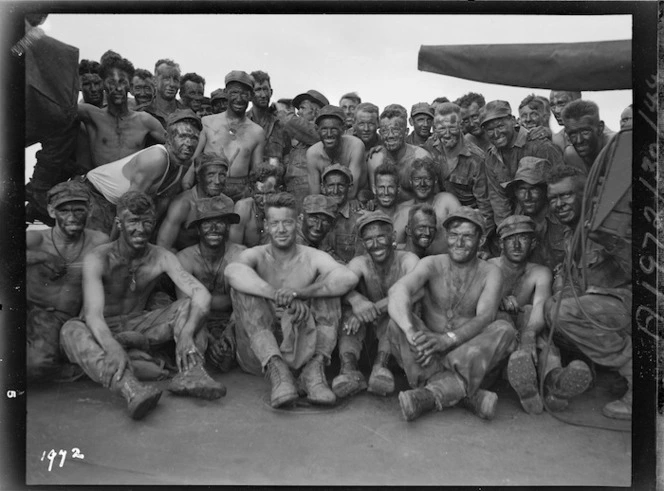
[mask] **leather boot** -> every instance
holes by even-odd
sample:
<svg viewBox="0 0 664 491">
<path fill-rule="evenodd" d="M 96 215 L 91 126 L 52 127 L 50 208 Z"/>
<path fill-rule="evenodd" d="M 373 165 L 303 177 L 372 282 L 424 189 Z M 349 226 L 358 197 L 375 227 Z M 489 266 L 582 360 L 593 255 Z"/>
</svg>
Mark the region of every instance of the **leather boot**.
<svg viewBox="0 0 664 491">
<path fill-rule="evenodd" d="M 433 393 L 425 388 L 419 388 L 413 390 L 403 391 L 399 393 L 399 401 L 402 413 L 406 421 L 413 421 L 423 414 L 432 410 L 435 408 L 435 401 Z"/>
<path fill-rule="evenodd" d="M 467 397 L 460 401 L 459 405 L 469 410 L 478 416 L 483 419 L 492 420 L 495 416 L 498 398 L 496 393 L 482 389 L 478 389 L 476 393 L 471 397 Z"/>
<path fill-rule="evenodd" d="M 289 368 L 283 360 L 283 359 L 277 356 L 273 356 L 268 362 L 265 373 L 271 384 L 271 407 L 276 408 L 292 402 L 298 398 L 298 394 L 294 378 Z"/>
<path fill-rule="evenodd" d="M 632 368 L 630 360 L 628 370 L 621 369 L 620 371 L 627 380 L 628 386 L 627 392 L 623 396 L 621 399 L 609 403 L 604 406 L 603 411 L 604 416 L 615 419 L 626 420 L 632 420 L 633 387 Z"/>
<path fill-rule="evenodd" d="M 557 368 L 547 374 L 545 382 L 545 401 L 548 408 L 553 411 L 560 411 L 567 407 L 569 399 L 581 394 L 587 390 L 592 380 L 592 372 L 585 362 L 578 360 L 574 360 L 568 364 L 565 368 Z"/>
<path fill-rule="evenodd" d="M 350 396 L 360 392 L 367 388 L 367 384 L 364 375 L 358 370 L 356 357 L 354 353 L 343 353 L 341 356 L 341 366 L 339 375 L 333 379 L 332 386 L 332 390 L 338 399 Z"/>
<path fill-rule="evenodd" d="M 184 372 L 179 372 L 172 380 L 168 387 L 169 391 L 176 395 L 185 396 L 191 396 L 209 400 L 217 399 L 226 395 L 226 389 L 224 385 L 216 381 L 209 376 L 201 364 L 199 364 L 194 367 Z"/>
<path fill-rule="evenodd" d="M 314 355 L 311 360 L 307 363 L 302 371 L 299 379 L 300 385 L 307 394 L 307 400 L 314 404 L 328 405 L 332 405 L 336 403 L 336 396 L 330 389 L 326 380 L 324 372 L 324 366 L 321 355 Z"/>
<path fill-rule="evenodd" d="M 137 420 L 144 418 L 150 412 L 155 408 L 161 396 L 162 391 L 154 387 L 140 383 L 129 370 L 125 370 L 124 374 L 120 381 L 112 383 L 111 388 L 114 392 L 120 392 L 127 402 L 128 411 L 131 418 Z"/>
<path fill-rule="evenodd" d="M 369 392 L 384 396 L 392 393 L 395 389 L 395 383 L 393 375 L 386 367 L 389 359 L 389 353 L 378 351 L 369 380 L 368 389 Z"/>
<path fill-rule="evenodd" d="M 510 357 L 508 362 L 507 371 L 508 381 L 519 397 L 522 406 L 525 411 L 530 414 L 540 414 L 543 410 L 543 402 L 539 390 L 537 379 L 537 371 L 531 355 L 527 352 L 522 350 L 516 350 Z"/>
</svg>

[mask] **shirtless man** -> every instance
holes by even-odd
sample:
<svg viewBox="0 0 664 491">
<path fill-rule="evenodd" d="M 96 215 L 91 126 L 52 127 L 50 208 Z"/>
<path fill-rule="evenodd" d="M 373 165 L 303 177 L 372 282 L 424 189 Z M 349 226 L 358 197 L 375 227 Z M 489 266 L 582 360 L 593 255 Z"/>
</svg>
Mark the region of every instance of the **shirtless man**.
<svg viewBox="0 0 664 491">
<path fill-rule="evenodd" d="M 443 225 L 447 230 L 448 254 L 422 258 L 413 271 L 396 282 L 388 292 L 388 312 L 399 328 L 388 330 L 394 356 L 405 371 L 410 385 L 414 389 L 399 393 L 399 400 L 404 419 L 411 421 L 429 411 L 453 406 L 463 400 L 473 412 L 483 418 L 490 419 L 494 418 L 497 401 L 496 394 L 479 388 L 486 374 L 511 353 L 516 345 L 516 331 L 510 323 L 504 320 L 494 320 L 501 300 L 502 276 L 499 268 L 476 257 L 484 236 L 484 220 L 479 211 L 468 207 L 463 207 L 448 216 Z M 413 296 L 421 289 L 425 290 L 422 302 L 422 320 L 412 313 Z"/>
<path fill-rule="evenodd" d="M 143 338 L 150 347 L 174 340 L 176 344 L 176 361 L 179 372 L 170 383 L 169 390 L 175 394 L 214 399 L 225 396 L 226 388 L 209 377 L 203 367 L 203 359 L 207 346 L 207 337 L 203 327 L 205 317 L 210 309 L 210 294 L 201 283 L 183 269 L 175 255 L 164 249 L 148 243 L 155 221 L 155 207 L 149 196 L 142 192 L 130 191 L 120 198 L 116 220 L 120 235 L 117 240 L 97 247 L 84 258 L 83 271 L 84 302 L 81 318 L 70 320 L 62 327 L 60 341 L 70 361 L 78 364 L 92 380 L 123 395 L 127 402 L 130 416 L 134 419 L 141 419 L 155 407 L 161 395 L 161 390 L 140 383 L 128 366 L 128 355 L 116 338 L 131 335 L 136 338 Z M 159 277 L 165 273 L 186 296 L 167 307 L 145 312 L 147 300 Z"/>
<path fill-rule="evenodd" d="M 93 105 L 99 108 L 103 107 L 104 103 L 103 81 L 99 74 L 100 66 L 98 62 L 84 59 L 80 62 L 78 67 L 79 85 L 84 104 L 85 103 Z"/>
<path fill-rule="evenodd" d="M 56 185 L 47 192 L 48 212 L 55 221 L 54 227 L 42 230 L 27 230 L 26 235 L 26 290 L 27 308 L 27 376 L 29 381 L 52 378 L 58 375 L 63 366 L 59 341 L 60 329 L 65 322 L 79 314 L 82 303 L 81 269 L 84 255 L 96 246 L 109 241 L 106 234 L 84 228 L 89 209 L 89 197 L 86 187 L 74 181 L 67 181 Z"/>
<path fill-rule="evenodd" d="M 378 126 L 379 108 L 375 105 L 368 102 L 358 104 L 355 113 L 355 118 L 353 126 L 353 135 L 361 139 L 365 146 L 364 157 L 364 163 L 368 159 L 371 149 L 379 145 L 382 145 L 382 141 L 377 132 Z"/>
<path fill-rule="evenodd" d="M 329 244 L 324 240 L 332 228 L 336 217 L 336 204 L 333 200 L 326 196 L 318 194 L 305 196 L 302 207 L 302 214 L 298 221 L 298 228 L 297 232 L 296 243 L 322 250 L 330 254 L 336 259 L 334 252 Z"/>
<path fill-rule="evenodd" d="M 224 276 L 225 267 L 235 260 L 246 247 L 227 241 L 231 224 L 238 223 L 240 217 L 233 212 L 233 201 L 224 194 L 209 198 L 203 198 L 197 201 L 194 216 L 187 220 L 187 227 L 197 229 L 197 235 L 200 239 L 199 243 L 181 251 L 176 255 L 184 270 L 191 274 L 205 286 L 212 296 L 210 313 L 206 323 L 206 329 L 209 335 L 208 358 L 212 365 L 224 372 L 229 371 L 235 358 L 235 339 L 232 318 L 232 307 L 229 288 Z M 184 292 L 177 290 L 177 299 L 185 298 Z"/>
<path fill-rule="evenodd" d="M 168 116 L 175 111 L 179 109 L 185 109 L 185 106 L 179 101 L 176 98 L 180 85 L 180 76 L 181 74 L 179 65 L 172 60 L 168 59 L 160 59 L 155 64 L 154 72 L 155 74 L 155 95 L 151 102 L 147 104 L 137 106 L 135 110 L 147 112 L 156 118 L 162 125 L 164 129 L 167 129 Z"/>
<path fill-rule="evenodd" d="M 518 109 L 519 119 L 519 124 L 528 130 L 528 139 L 546 139 L 551 140 L 552 134 L 549 124 L 551 114 L 548 100 L 544 97 L 530 94 L 520 102 Z"/>
<path fill-rule="evenodd" d="M 269 165 L 263 165 L 255 169 L 250 175 L 251 189 L 251 196 L 240 200 L 235 203 L 235 211 L 240 217 L 239 223 L 231 226 L 229 238 L 232 242 L 250 247 L 267 243 L 268 237 L 264 224 L 265 216 L 264 208 L 266 197 L 281 191 L 281 184 L 280 168 Z"/>
<path fill-rule="evenodd" d="M 393 220 L 398 210 L 397 201 L 399 190 L 399 173 L 397 168 L 393 164 L 385 163 L 379 166 L 375 171 L 374 176 L 374 180 L 373 193 L 375 197 L 374 202 L 375 208 L 390 216 Z"/>
<path fill-rule="evenodd" d="M 345 115 L 341 109 L 335 106 L 327 105 L 320 110 L 315 120 L 315 124 L 321 141 L 311 146 L 306 153 L 310 193 L 317 194 L 321 192 L 321 177 L 325 168 L 333 164 L 340 164 L 350 169 L 355 185 L 349 193 L 350 199 L 354 199 L 359 191 L 367 186 L 366 166 L 364 160 L 364 146 L 361 140 L 353 136 L 344 134 Z"/>
<path fill-rule="evenodd" d="M 599 109 L 596 103 L 586 100 L 575 100 L 566 105 L 561 116 L 563 121 L 565 134 L 572 144 L 565 148 L 564 157 L 565 164 L 575 166 L 588 173 L 598 155 L 616 133 L 605 128 L 605 124 L 600 118 Z"/>
<path fill-rule="evenodd" d="M 92 158 L 93 167 L 97 167 L 120 159 L 145 148 L 147 136 L 151 135 L 156 142 L 162 144 L 166 141 L 165 131 L 156 119 L 148 113 L 132 111 L 128 107 L 128 94 L 131 81 L 134 74 L 134 68 L 131 62 L 111 50 L 102 55 L 100 72 L 108 105 L 102 109 L 89 104 L 79 104 L 78 109 L 79 118 L 85 125 L 87 131 Z"/>
<path fill-rule="evenodd" d="M 414 253 L 419 258 L 431 255 L 430 247 L 436 237 L 437 227 L 437 219 L 435 210 L 431 205 L 425 204 L 418 204 L 411 207 L 408 212 L 408 222 L 405 228 L 406 244 L 398 244 L 397 248 Z"/>
<path fill-rule="evenodd" d="M 195 159 L 195 163 L 197 175 L 197 183 L 194 187 L 179 194 L 170 204 L 166 216 L 159 229 L 156 243 L 160 246 L 175 252 L 198 243 L 198 232 L 197 228 L 186 225 L 193 220 L 196 214 L 196 203 L 201 199 L 222 195 L 225 188 L 226 177 L 228 170 L 228 162 L 225 156 L 204 153 Z"/>
<path fill-rule="evenodd" d="M 540 414 L 543 410 L 543 404 L 539 389 L 537 373 L 537 344 L 541 348 L 546 341 L 538 338 L 545 326 L 544 311 L 544 304 L 551 295 L 552 272 L 548 267 L 529 262 L 529 256 L 536 243 L 535 222 L 525 215 L 513 215 L 502 221 L 497 230 L 500 239 L 501 257 L 491 258 L 488 262 L 499 267 L 503 275 L 503 286 L 498 318 L 511 322 L 519 333 L 519 344 L 517 350 L 510 355 L 507 372 L 510 383 L 519 396 L 523 409 L 530 414 Z"/>
<path fill-rule="evenodd" d="M 375 184 L 375 169 L 385 161 L 396 165 L 399 170 L 400 191 L 398 201 L 402 202 L 413 198 L 413 190 L 409 179 L 414 159 L 432 158 L 429 152 L 419 147 L 406 143 L 407 128 L 407 113 L 404 107 L 396 105 L 387 106 L 380 116 L 380 127 L 379 132 L 383 141 L 383 145 L 375 148 L 368 158 L 367 165 L 370 185 L 372 189 Z"/>
<path fill-rule="evenodd" d="M 247 372 L 257 375 L 267 372 L 272 387 L 271 406 L 280 407 L 298 399 L 298 393 L 292 371 L 302 368 L 299 380 L 310 401 L 316 404 L 335 404 L 336 397 L 329 387 L 325 378 L 324 369 L 336 344 L 340 313 L 339 297 L 354 288 L 358 281 L 356 275 L 335 261 L 327 254 L 312 248 L 296 244 L 297 212 L 294 197 L 286 192 L 268 198 L 266 205 L 266 225 L 271 243 L 243 251 L 235 262 L 227 266 L 225 274 L 232 289 L 231 296 L 236 323 L 237 356 L 240 367 Z"/>
<path fill-rule="evenodd" d="M 401 277 L 413 270 L 418 261 L 417 257 L 410 252 L 394 250 L 395 234 L 391 218 L 379 210 L 363 214 L 357 222 L 358 233 L 368 252 L 351 260 L 347 267 L 360 279 L 357 290 L 352 290 L 344 296 L 342 310 L 342 325 L 339 335 L 339 353 L 341 368 L 339 375 L 333 380 L 332 389 L 337 397 L 341 398 L 355 394 L 367 388 L 367 382 L 357 366 L 362 346 L 366 336 L 366 329 L 372 326 L 375 330 L 375 336 L 378 341 L 378 349 L 368 384 L 368 391 L 384 396 L 392 393 L 395 388 L 393 375 L 387 367 L 390 351 L 390 345 L 386 335 L 391 320 L 387 312 L 387 290 Z"/>
<path fill-rule="evenodd" d="M 426 102 L 420 102 L 412 106 L 410 115 L 409 122 L 413 127 L 413 131 L 406 137 L 406 143 L 417 146 L 423 147 L 431 135 L 432 126 L 433 124 L 434 112 L 433 108 Z"/>
<path fill-rule="evenodd" d="M 433 162 L 429 159 L 416 159 L 412 165 L 412 171 L 409 181 L 415 197 L 400 204 L 394 218 L 394 223 L 396 234 L 396 240 L 398 244 L 406 242 L 405 228 L 408 223 L 409 209 L 418 204 L 429 204 L 434 208 L 437 218 L 437 228 L 442 229 L 442 224 L 449 214 L 461 206 L 458 200 L 453 194 L 445 192 L 434 193 L 437 179 Z M 429 254 L 438 254 L 447 252 L 447 244 L 445 235 L 441 233 L 434 240 L 429 249 Z"/>
<path fill-rule="evenodd" d="M 200 118 L 189 109 L 177 111 L 169 115 L 166 144 L 153 146 L 121 159 L 93 169 L 84 176 L 83 181 L 88 187 L 91 194 L 92 208 L 87 227 L 109 233 L 113 226 L 115 214 L 115 205 L 123 194 L 129 190 L 146 192 L 157 202 L 156 216 L 158 224 L 166 212 L 170 202 L 181 189 L 180 180 L 191 160 L 197 145 L 201 126 Z"/>
<path fill-rule="evenodd" d="M 253 95 L 253 80 L 245 71 L 232 71 L 225 76 L 226 94 L 229 101 L 229 107 L 225 112 L 204 117 L 202 121 L 203 127 L 195 157 L 202 153 L 214 153 L 227 156 L 229 163 L 229 169 L 226 185 L 226 194 L 235 202 L 243 198 L 248 197 L 251 191 L 249 185 L 249 173 L 262 164 L 265 141 L 265 133 L 261 127 L 247 118 L 246 113 L 250 101 Z"/>
</svg>

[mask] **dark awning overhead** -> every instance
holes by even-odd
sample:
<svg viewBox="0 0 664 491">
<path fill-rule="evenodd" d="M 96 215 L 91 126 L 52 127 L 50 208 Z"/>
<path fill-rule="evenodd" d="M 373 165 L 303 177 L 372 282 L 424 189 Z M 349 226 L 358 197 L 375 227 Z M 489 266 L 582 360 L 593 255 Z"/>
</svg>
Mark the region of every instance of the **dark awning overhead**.
<svg viewBox="0 0 664 491">
<path fill-rule="evenodd" d="M 418 59 L 418 69 L 450 76 L 487 83 L 533 88 L 568 90 L 611 90 L 632 88 L 632 63 L 631 40 L 571 43 L 531 44 L 474 45 L 421 46 Z"/>
</svg>

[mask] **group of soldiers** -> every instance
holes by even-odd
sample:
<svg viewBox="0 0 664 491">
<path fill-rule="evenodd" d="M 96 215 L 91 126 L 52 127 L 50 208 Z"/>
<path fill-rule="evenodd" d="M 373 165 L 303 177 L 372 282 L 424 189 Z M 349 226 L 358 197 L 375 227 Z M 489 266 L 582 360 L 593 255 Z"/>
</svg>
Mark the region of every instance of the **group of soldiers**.
<svg viewBox="0 0 664 491">
<path fill-rule="evenodd" d="M 70 152 L 57 159 L 39 159 L 28 187 L 28 215 L 50 226 L 27 231 L 27 372 L 30 380 L 71 380 L 84 375 L 125 397 L 131 418 L 142 419 L 156 406 L 162 391 L 144 381 L 170 379 L 169 392 L 214 400 L 227 394 L 225 387 L 205 370 L 241 370 L 270 379 L 272 407 L 288 407 L 304 396 L 313 404 L 330 405 L 365 390 L 384 397 L 395 392 L 395 370 L 404 370 L 410 388 L 397 395 L 404 418 L 410 422 L 425 413 L 460 404 L 486 420 L 495 416 L 498 395 L 490 390 L 498 375 L 505 374 L 528 414 L 561 409 L 592 385 L 598 368 L 616 370 L 627 380 L 624 396 L 603 408 L 607 418 L 632 419 L 631 265 L 593 241 L 582 258 L 570 258 L 570 246 L 582 217 L 585 182 L 599 154 L 611 146 L 613 134 L 602 123 L 597 105 L 574 92 L 552 90 L 549 98 L 529 95 L 514 113 L 509 103 L 469 92 L 452 103 L 446 97 L 413 105 L 411 111 L 396 103 L 381 110 L 355 93 L 344 94 L 336 107 L 317 89 L 271 104 L 272 82 L 266 72 L 232 70 L 206 103 L 204 78 L 194 72 L 182 75 L 179 65 L 170 59 L 158 59 L 153 72 L 135 67 L 119 54 L 108 50 L 99 62 L 83 60 L 78 67 L 82 97 Z M 340 371 L 329 381 L 324 370 L 338 356 Z M 548 127 L 551 113 L 564 129 L 554 135 Z M 631 108 L 625 109 L 621 130 L 631 129 Z M 360 370 L 362 356 L 370 357 L 371 373 Z"/>
</svg>

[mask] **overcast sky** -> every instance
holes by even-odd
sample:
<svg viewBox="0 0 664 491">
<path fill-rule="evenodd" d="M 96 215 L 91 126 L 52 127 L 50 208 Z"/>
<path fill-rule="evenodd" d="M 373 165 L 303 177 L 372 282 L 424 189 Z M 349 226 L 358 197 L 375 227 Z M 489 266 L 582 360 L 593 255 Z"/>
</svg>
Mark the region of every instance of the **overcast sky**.
<svg viewBox="0 0 664 491">
<path fill-rule="evenodd" d="M 132 61 L 135 67 L 152 70 L 158 58 L 170 58 L 180 64 L 183 73 L 196 72 L 206 79 L 205 95 L 223 86 L 225 73 L 237 69 L 249 72 L 259 69 L 270 73 L 275 99 L 294 96 L 309 89 L 319 90 L 335 105 L 344 92 L 357 91 L 364 101 L 376 103 L 381 109 L 391 103 L 400 103 L 409 109 L 412 104 L 445 95 L 452 100 L 470 91 L 482 93 L 487 100 L 502 99 L 509 101 L 515 110 L 526 95 L 533 92 L 548 96 L 548 91 L 486 84 L 420 71 L 416 68 L 420 45 L 570 42 L 631 39 L 632 16 L 456 15 L 308 15 L 147 14 L 139 15 L 116 14 L 50 14 L 43 28 L 49 35 L 79 48 L 81 59 L 98 59 L 110 48 Z M 618 129 L 620 112 L 632 102 L 632 91 L 584 92 L 584 98 L 598 102 L 602 118 L 611 129 Z M 555 119 L 551 118 L 553 131 L 558 129 Z"/>
</svg>

